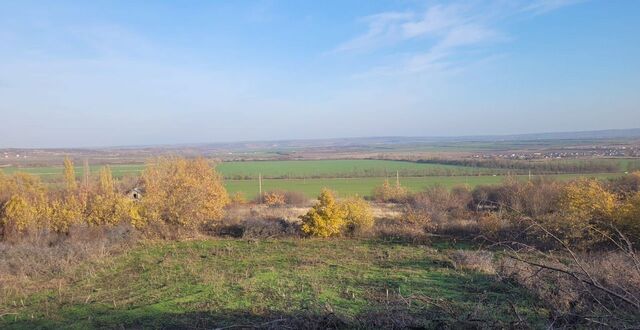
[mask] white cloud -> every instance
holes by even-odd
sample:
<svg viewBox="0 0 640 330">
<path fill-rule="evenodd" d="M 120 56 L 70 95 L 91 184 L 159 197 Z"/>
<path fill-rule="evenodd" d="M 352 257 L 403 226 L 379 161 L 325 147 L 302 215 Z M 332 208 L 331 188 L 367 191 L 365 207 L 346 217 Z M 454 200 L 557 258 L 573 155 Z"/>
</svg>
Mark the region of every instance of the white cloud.
<svg viewBox="0 0 640 330">
<path fill-rule="evenodd" d="M 332 53 L 353 52 L 370 52 L 383 47 L 401 47 L 407 44 L 422 47 L 424 51 L 415 51 L 407 56 L 401 56 L 400 63 L 388 63 L 374 68 L 368 72 L 356 76 L 367 76 L 380 74 L 411 73 L 426 71 L 440 71 L 463 66 L 474 59 L 459 62 L 454 59 L 457 54 L 466 49 L 476 50 L 478 55 L 477 62 L 494 55 L 481 51 L 491 45 L 508 40 L 508 35 L 497 28 L 502 20 L 518 15 L 538 15 L 580 2 L 583 0 L 536 0 L 524 2 L 502 1 L 497 0 L 492 2 L 474 2 L 439 4 L 432 5 L 423 10 L 417 10 L 402 12 L 386 12 L 366 17 L 361 20 L 367 23 L 367 31 L 338 46 Z"/>
<path fill-rule="evenodd" d="M 531 12 L 535 14 L 542 14 L 568 6 L 576 4 L 586 0 L 536 0 L 524 7 L 524 11 Z"/>
<path fill-rule="evenodd" d="M 398 24 L 407 20 L 410 19 L 413 14 L 409 13 L 393 12 L 387 12 L 366 17 L 361 20 L 368 23 L 368 31 L 364 34 L 348 41 L 338 46 L 333 52 L 344 52 L 362 50 L 369 50 L 390 43 L 396 42 L 399 36 L 400 29 Z"/>
</svg>

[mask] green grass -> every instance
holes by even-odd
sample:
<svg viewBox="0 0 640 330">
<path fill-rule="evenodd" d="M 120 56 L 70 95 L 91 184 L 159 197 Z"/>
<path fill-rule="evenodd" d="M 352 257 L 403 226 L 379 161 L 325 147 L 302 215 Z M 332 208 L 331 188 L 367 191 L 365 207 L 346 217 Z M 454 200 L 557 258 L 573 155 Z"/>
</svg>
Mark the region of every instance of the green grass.
<svg viewBox="0 0 640 330">
<path fill-rule="evenodd" d="M 472 175 L 482 171 L 486 173 L 502 173 L 498 170 L 486 169 L 452 165 L 434 164 L 424 164 L 400 161 L 376 160 L 309 160 L 299 161 L 251 161 L 223 162 L 217 165 L 217 169 L 225 178 L 236 179 L 258 178 L 260 173 L 265 178 L 291 178 L 336 177 L 381 177 L 391 175 L 395 175 L 397 170 L 403 176 L 446 175 Z M 48 166 L 46 167 L 25 167 L 21 168 L 11 167 L 1 168 L 5 173 L 9 174 L 19 171 L 25 172 L 40 176 L 44 179 L 50 179 L 61 178 L 63 171 L 63 166 Z M 116 164 L 110 166 L 114 177 L 121 177 L 125 175 L 138 175 L 144 170 L 145 164 Z M 83 173 L 83 166 L 76 166 L 75 170 L 79 178 Z M 94 174 L 98 172 L 101 166 L 90 166 L 90 172 Z"/>
<path fill-rule="evenodd" d="M 0 168 L 5 174 L 11 174 L 17 172 L 23 172 L 39 176 L 44 180 L 49 180 L 62 177 L 63 173 L 63 166 L 46 166 L 44 167 L 10 167 Z M 114 177 L 120 178 L 126 175 L 140 175 L 146 165 L 142 164 L 114 164 L 109 166 Z M 95 176 L 103 166 L 101 165 L 89 165 L 90 173 Z M 83 174 L 83 166 L 76 166 L 75 169 L 76 175 L 80 178 Z"/>
<path fill-rule="evenodd" d="M 322 188 L 329 188 L 336 191 L 341 196 L 359 195 L 364 196 L 370 196 L 374 187 L 382 184 L 386 178 L 380 177 L 376 178 L 343 178 L 321 179 L 263 179 L 263 191 L 278 190 L 299 191 L 310 197 L 314 197 L 318 195 Z M 401 184 L 412 191 L 419 191 L 429 187 L 438 185 L 449 188 L 459 185 L 466 185 L 472 188 L 479 185 L 499 184 L 505 180 L 506 176 L 431 176 L 427 177 L 418 177 L 400 178 Z M 258 180 L 225 180 L 225 186 L 230 193 L 241 192 L 246 196 L 252 198 L 258 195 L 259 187 Z M 594 177 L 600 179 L 604 179 L 617 176 L 620 174 L 561 174 L 544 176 L 558 180 L 569 180 L 581 177 Z M 529 176 L 517 176 L 519 180 L 527 180 Z M 389 178 L 391 183 L 395 184 L 395 177 Z"/>
<path fill-rule="evenodd" d="M 507 282 L 500 282 L 491 275 L 455 269 L 444 253 L 422 246 L 376 241 L 348 240 L 270 240 L 254 241 L 221 239 L 215 240 L 159 243 L 137 248 L 125 254 L 95 263 L 83 263 L 70 274 L 62 274 L 59 279 L 67 279 L 73 283 L 62 287 L 46 283 L 58 283 L 59 278 L 44 278 L 39 289 L 23 295 L 6 295 L 0 299 L 0 328 L 12 329 L 55 328 L 179 328 L 188 326 L 204 328 L 242 324 L 255 324 L 283 318 L 322 322 L 331 316 L 352 325 L 366 325 L 381 317 L 397 318 L 410 317 L 421 327 L 468 326 L 472 319 L 484 319 L 488 326 L 507 327 L 517 320 L 512 308 L 531 325 L 541 325 L 547 314 L 525 290 Z"/>
<path fill-rule="evenodd" d="M 254 198 L 258 193 L 257 173 L 261 173 L 266 177 L 278 178 L 276 179 L 263 179 L 263 191 L 278 189 L 303 192 L 310 197 L 314 197 L 325 187 L 335 190 L 342 196 L 352 195 L 369 196 L 375 186 L 381 185 L 387 176 L 391 181 L 395 181 L 396 170 L 400 172 L 402 185 L 413 191 L 418 191 L 430 186 L 439 185 L 446 187 L 452 187 L 458 185 L 467 185 L 471 187 L 482 184 L 498 184 L 504 180 L 504 176 L 479 175 L 464 175 L 468 173 L 477 173 L 484 170 L 461 166 L 433 164 L 425 164 L 397 161 L 373 160 L 319 160 L 317 161 L 262 161 L 228 162 L 218 164 L 217 169 L 226 177 L 225 184 L 230 193 L 243 192 L 247 197 Z M 21 168 L 9 167 L 2 170 L 8 174 L 19 170 L 41 176 L 45 182 L 61 178 L 62 167 L 39 167 Z M 144 164 L 121 164 L 110 166 L 115 177 L 121 177 L 125 175 L 139 175 L 144 168 Z M 548 176 L 561 180 L 571 179 L 582 176 L 606 178 L 621 174 L 560 174 Z M 100 166 L 93 166 L 89 169 L 94 175 L 98 172 Z M 77 176 L 82 176 L 82 167 L 76 167 Z M 312 177 L 325 176 L 334 178 L 314 178 Z M 523 175 L 518 177 L 523 180 L 528 177 Z M 296 179 L 305 176 L 311 178 L 303 179 Z M 434 175 L 442 172 L 448 175 Z M 244 179 L 231 179 L 239 177 Z"/>
<path fill-rule="evenodd" d="M 401 161 L 379 160 L 298 160 L 296 161 L 257 161 L 235 162 L 223 162 L 217 166 L 217 170 L 227 178 L 257 178 L 260 173 L 265 178 L 303 178 L 336 177 L 379 177 L 395 175 L 397 170 L 403 176 L 446 175 L 476 174 L 479 170 L 492 171 L 488 169 L 480 169 L 463 166 L 436 164 L 425 164 Z"/>
</svg>

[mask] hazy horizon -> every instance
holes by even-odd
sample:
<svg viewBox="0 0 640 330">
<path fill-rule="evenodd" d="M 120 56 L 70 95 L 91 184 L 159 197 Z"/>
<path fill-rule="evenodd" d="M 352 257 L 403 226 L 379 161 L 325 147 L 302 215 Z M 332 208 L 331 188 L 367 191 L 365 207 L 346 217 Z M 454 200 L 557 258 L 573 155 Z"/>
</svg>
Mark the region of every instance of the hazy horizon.
<svg viewBox="0 0 640 330">
<path fill-rule="evenodd" d="M 202 2 L 177 3 L 41 1 L 0 2 L 0 112 L 3 118 L 0 133 L 0 148 L 91 147 L 398 136 L 415 137 L 441 137 L 528 134 L 635 128 L 640 126 L 640 45 L 638 41 L 640 1 L 529 0 L 525 1 L 404 1 L 376 2 L 345 1 L 310 3 L 288 1 Z"/>
</svg>

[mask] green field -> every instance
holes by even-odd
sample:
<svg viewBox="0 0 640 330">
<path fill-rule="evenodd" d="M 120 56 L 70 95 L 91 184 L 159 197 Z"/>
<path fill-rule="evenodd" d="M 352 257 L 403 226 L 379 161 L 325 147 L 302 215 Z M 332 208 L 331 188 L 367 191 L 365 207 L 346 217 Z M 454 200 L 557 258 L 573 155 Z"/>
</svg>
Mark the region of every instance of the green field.
<svg viewBox="0 0 640 330">
<path fill-rule="evenodd" d="M 452 165 L 432 164 L 424 164 L 409 162 L 381 160 L 307 160 L 303 161 L 254 161 L 222 162 L 215 167 L 226 179 L 241 179 L 258 178 L 260 173 L 265 178 L 283 178 L 368 177 L 381 177 L 395 175 L 397 171 L 402 176 L 453 175 L 474 175 L 481 171 L 486 174 L 491 173 L 502 173 L 498 170 L 486 169 Z M 18 171 L 39 175 L 45 179 L 52 179 L 56 177 L 60 177 L 63 170 L 62 166 L 51 166 L 47 167 L 27 167 L 23 168 L 9 167 L 1 169 L 8 174 Z M 139 175 L 144 168 L 145 164 L 116 164 L 110 166 L 114 177 L 121 177 L 125 175 Z M 101 166 L 90 166 L 90 173 L 97 173 Z M 83 172 L 82 166 L 76 166 L 76 173 L 80 176 Z"/>
<path fill-rule="evenodd" d="M 483 169 L 463 166 L 436 164 L 425 164 L 401 161 L 379 160 L 306 160 L 302 161 L 262 161 L 228 162 L 220 163 L 217 167 L 218 171 L 223 174 L 225 178 L 257 178 L 260 173 L 265 178 L 312 178 L 335 177 L 347 178 L 358 177 L 374 177 L 395 176 L 397 171 L 402 176 L 452 175 L 471 175 L 476 174 L 481 170 L 487 173 L 501 173 L 497 170 Z"/>
<path fill-rule="evenodd" d="M 53 180 L 57 178 L 62 178 L 63 168 L 62 166 L 47 166 L 43 167 L 8 167 L 0 168 L 5 174 L 11 174 L 17 172 L 23 172 L 39 176 L 44 180 Z M 140 175 L 146 165 L 142 164 L 114 164 L 109 166 L 114 177 L 120 178 L 126 175 Z M 97 174 L 103 166 L 101 165 L 90 165 L 89 167 L 91 176 Z M 78 177 L 82 176 L 84 170 L 82 166 L 75 166 L 75 171 Z"/>
<path fill-rule="evenodd" d="M 374 187 L 382 184 L 386 178 L 382 177 L 375 178 L 342 178 L 320 179 L 263 179 L 263 191 L 278 190 L 299 191 L 310 197 L 316 197 L 323 187 L 333 189 L 341 196 L 359 195 L 364 196 L 370 196 Z M 400 178 L 401 185 L 412 191 L 419 191 L 431 186 L 437 185 L 449 188 L 459 185 L 466 185 L 472 188 L 478 185 L 498 184 L 504 181 L 507 176 L 432 176 L 428 177 L 416 177 Z M 230 193 L 241 192 L 251 199 L 258 195 L 259 187 L 258 180 L 225 180 L 225 186 Z M 619 174 L 607 174 L 565 174 L 544 176 L 558 180 L 569 180 L 581 177 L 591 177 L 603 179 L 619 176 Z M 528 176 L 520 175 L 518 179 L 523 181 L 528 180 Z M 395 184 L 395 177 L 389 178 L 390 183 Z"/>
<path fill-rule="evenodd" d="M 30 288 L 0 288 L 0 329 L 62 328 L 84 329 L 93 328 L 189 328 L 200 329 L 222 327 L 252 328 L 267 322 L 283 322 L 269 325 L 275 328 L 285 325 L 296 329 L 311 325 L 322 327 L 388 327 L 402 319 L 418 328 L 471 328 L 483 324 L 498 328 L 512 328 L 520 319 L 535 328 L 544 325 L 549 312 L 524 289 L 508 281 L 501 281 L 494 275 L 456 268 L 446 254 L 453 251 L 447 244 L 437 248 L 372 240 L 337 239 L 333 240 L 312 239 L 262 240 L 256 241 L 219 239 L 214 240 L 155 243 L 134 249 L 122 255 L 84 263 L 64 273 L 42 275 Z"/>
<path fill-rule="evenodd" d="M 458 185 L 467 185 L 471 187 L 482 184 L 498 184 L 504 180 L 505 175 L 463 175 L 467 173 L 477 173 L 478 169 L 462 166 L 431 164 L 422 164 L 398 161 L 372 160 L 323 160 L 321 161 L 263 161 L 227 162 L 219 164 L 216 168 L 226 177 L 225 184 L 230 193 L 241 192 L 250 198 L 257 196 L 259 188 L 257 173 L 261 173 L 268 178 L 263 180 L 263 191 L 280 190 L 299 191 L 310 197 L 316 196 L 324 186 L 334 190 L 341 196 L 356 195 L 369 196 L 374 188 L 383 183 L 386 178 L 395 183 L 396 170 L 401 174 L 400 183 L 412 191 L 418 191 L 430 186 L 439 185 L 446 187 L 452 187 Z M 6 174 L 21 171 L 40 176 L 47 182 L 61 179 L 62 167 L 41 167 L 19 168 L 11 167 L 2 169 Z M 139 175 L 144 168 L 144 164 L 110 165 L 115 178 L 127 175 Z M 602 178 L 614 177 L 621 174 L 608 173 L 606 174 L 561 174 L 547 176 L 560 180 L 568 180 L 582 176 Z M 91 166 L 91 173 L 96 174 L 100 166 Z M 449 175 L 425 175 L 429 173 L 440 173 L 442 170 Z M 82 176 L 82 167 L 76 167 L 77 176 Z M 529 176 L 519 175 L 519 179 L 526 180 Z M 316 178 L 323 175 L 329 178 Z M 416 177 L 415 173 L 423 174 Z M 244 179 L 232 179 L 239 177 Z M 304 179 L 298 177 L 310 177 Z"/>
</svg>

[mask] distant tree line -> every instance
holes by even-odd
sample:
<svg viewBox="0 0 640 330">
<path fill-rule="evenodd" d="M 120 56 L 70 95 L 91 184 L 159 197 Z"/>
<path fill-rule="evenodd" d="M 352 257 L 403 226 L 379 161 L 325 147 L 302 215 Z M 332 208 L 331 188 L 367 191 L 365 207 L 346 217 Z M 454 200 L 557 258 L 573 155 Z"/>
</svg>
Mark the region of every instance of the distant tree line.
<svg viewBox="0 0 640 330">
<path fill-rule="evenodd" d="M 490 169 L 499 169 L 508 170 L 514 173 L 526 174 L 529 170 L 536 174 L 580 173 L 602 173 L 617 172 L 621 171 L 619 163 L 613 161 L 607 162 L 592 160 L 581 160 L 563 161 L 555 160 L 537 161 L 515 160 L 491 159 L 442 159 L 434 158 L 432 159 L 425 159 L 416 161 L 419 163 L 452 165 Z"/>
</svg>

